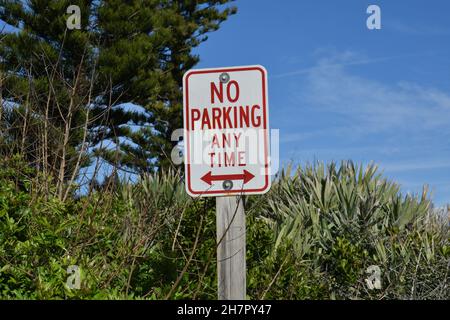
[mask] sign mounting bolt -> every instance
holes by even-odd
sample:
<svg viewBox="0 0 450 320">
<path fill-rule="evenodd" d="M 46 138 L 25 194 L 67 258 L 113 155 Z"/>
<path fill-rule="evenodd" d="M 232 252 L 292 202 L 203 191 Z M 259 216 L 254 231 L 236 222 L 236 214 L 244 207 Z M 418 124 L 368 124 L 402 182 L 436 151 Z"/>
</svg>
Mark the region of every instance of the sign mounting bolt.
<svg viewBox="0 0 450 320">
<path fill-rule="evenodd" d="M 230 79 L 230 77 L 228 73 L 222 73 L 219 78 L 220 82 L 225 83 L 227 83 Z"/>
<path fill-rule="evenodd" d="M 224 180 L 222 185 L 224 190 L 231 190 L 233 186 L 233 182 L 230 180 Z"/>
</svg>

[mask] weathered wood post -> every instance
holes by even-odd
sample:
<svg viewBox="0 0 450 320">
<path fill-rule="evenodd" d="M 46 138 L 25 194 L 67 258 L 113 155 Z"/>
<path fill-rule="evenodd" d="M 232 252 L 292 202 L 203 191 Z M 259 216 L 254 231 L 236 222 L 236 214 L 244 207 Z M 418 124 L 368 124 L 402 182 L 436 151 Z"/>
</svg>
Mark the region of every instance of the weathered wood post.
<svg viewBox="0 0 450 320">
<path fill-rule="evenodd" d="M 267 72 L 262 65 L 190 70 L 183 75 L 183 106 L 185 159 L 185 182 L 186 192 L 193 197 L 216 196 L 217 250 L 218 298 L 222 300 L 244 300 L 246 296 L 246 234 L 245 217 L 242 196 L 263 194 L 269 190 L 271 185 L 270 170 L 269 126 Z"/>
<path fill-rule="evenodd" d="M 242 196 L 225 196 L 216 198 L 217 243 L 218 241 L 217 254 L 218 292 L 218 300 L 244 300 L 246 297 L 246 235 L 245 216 Z"/>
</svg>

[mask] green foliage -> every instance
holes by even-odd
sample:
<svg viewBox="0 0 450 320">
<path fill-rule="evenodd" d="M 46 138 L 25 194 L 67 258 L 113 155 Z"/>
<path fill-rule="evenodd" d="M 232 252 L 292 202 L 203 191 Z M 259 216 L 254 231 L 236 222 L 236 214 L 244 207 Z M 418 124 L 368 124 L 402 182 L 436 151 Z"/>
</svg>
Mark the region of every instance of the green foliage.
<svg viewBox="0 0 450 320">
<path fill-rule="evenodd" d="M 41 192 L 24 172 L 34 176 L 19 157 L 0 161 L 0 299 L 217 299 L 216 266 L 215 202 L 213 198 L 192 199 L 185 193 L 179 172 L 165 172 L 144 176 L 136 183 L 122 183 L 64 202 Z M 283 171 L 273 184 L 272 190 L 264 197 L 250 197 L 246 199 L 247 233 L 247 296 L 252 299 L 448 299 L 449 237 L 448 225 L 431 215 L 426 195 L 402 197 L 398 192 L 398 186 L 377 175 L 373 166 L 357 168 L 350 163 L 342 163 L 339 168 L 334 165 L 299 168 L 297 172 Z M 369 265 L 377 265 L 381 270 L 381 289 L 369 290 L 365 282 L 369 275 L 365 272 Z M 67 267 L 77 265 L 81 270 L 81 289 L 70 289 L 67 285 Z"/>
<path fill-rule="evenodd" d="M 344 162 L 339 166 L 333 163 L 326 167 L 322 164 L 300 168 L 292 175 L 290 169 L 281 173 L 274 184 L 266 202 L 260 208 L 264 217 L 268 220 L 274 231 L 275 251 L 284 244 L 288 244 L 291 253 L 314 270 L 326 290 L 321 292 L 330 298 L 437 298 L 444 299 L 449 297 L 447 284 L 449 263 L 447 250 L 449 235 L 449 230 L 444 221 L 437 222 L 436 217 L 431 214 L 431 204 L 427 198 L 426 190 L 419 196 L 402 196 L 399 191 L 400 186 L 385 179 L 378 173 L 376 165 L 370 165 L 365 168 L 356 166 L 351 162 Z M 382 269 L 383 289 L 369 291 L 365 281 L 368 276 L 366 269 L 372 265 L 377 265 Z"/>
</svg>

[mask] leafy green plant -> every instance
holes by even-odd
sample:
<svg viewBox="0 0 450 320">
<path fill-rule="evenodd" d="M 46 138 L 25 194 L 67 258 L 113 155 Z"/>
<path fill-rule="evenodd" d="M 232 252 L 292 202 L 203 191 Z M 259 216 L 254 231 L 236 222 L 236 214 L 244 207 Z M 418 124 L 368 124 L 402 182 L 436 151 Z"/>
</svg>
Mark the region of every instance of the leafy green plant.
<svg viewBox="0 0 450 320">
<path fill-rule="evenodd" d="M 143 176 L 135 183 L 116 181 L 88 194 L 62 201 L 37 187 L 34 171 L 17 158 L 0 160 L 0 299 L 217 299 L 216 262 L 216 229 L 215 202 L 213 198 L 192 199 L 185 193 L 180 172 L 169 171 Z M 401 196 L 398 185 L 388 181 L 378 174 L 375 166 L 358 167 L 349 162 L 340 164 L 306 166 L 293 172 L 288 168 L 277 177 L 270 192 L 263 197 L 253 196 L 245 198 L 247 233 L 247 297 L 252 299 L 449 299 L 448 277 L 450 253 L 448 223 L 432 214 L 431 205 L 425 192 L 419 196 Z M 368 290 L 366 269 L 373 264 L 381 269 L 381 289 Z M 81 280 L 79 289 L 68 287 L 67 267 L 79 266 Z"/>
<path fill-rule="evenodd" d="M 300 168 L 293 174 L 289 168 L 281 173 L 276 180 L 266 202 L 260 209 L 274 230 L 274 248 L 276 252 L 282 243 L 290 243 L 292 254 L 324 273 L 323 278 L 326 278 L 327 288 L 324 294 L 331 298 L 449 298 L 447 285 L 449 264 L 447 251 L 449 234 L 448 226 L 430 219 L 431 203 L 428 199 L 426 188 L 420 196 L 414 195 L 401 196 L 400 186 L 387 180 L 378 173 L 376 165 L 369 165 L 365 168 L 356 166 L 351 162 L 342 162 L 339 166 L 333 163 L 326 166 L 321 163 Z M 379 265 L 383 271 L 384 289 L 370 292 L 365 284 L 366 270 L 370 265 Z M 431 270 L 435 271 L 435 276 L 431 275 Z"/>
</svg>

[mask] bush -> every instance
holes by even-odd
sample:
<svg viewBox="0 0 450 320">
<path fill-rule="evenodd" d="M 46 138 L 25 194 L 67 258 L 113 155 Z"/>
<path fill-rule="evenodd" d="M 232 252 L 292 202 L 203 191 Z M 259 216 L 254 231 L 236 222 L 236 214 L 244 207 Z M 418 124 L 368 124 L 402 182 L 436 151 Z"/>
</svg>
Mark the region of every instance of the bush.
<svg viewBox="0 0 450 320">
<path fill-rule="evenodd" d="M 33 170 L 24 165 L 19 158 L 0 161 L 0 299 L 217 299 L 216 271 L 215 202 L 213 198 L 193 199 L 186 195 L 179 171 L 144 176 L 136 183 L 115 182 L 89 194 L 62 202 L 50 193 L 42 193 L 38 187 Z M 374 166 L 356 168 L 352 163 L 342 163 L 339 167 L 331 163 L 327 168 L 320 164 L 299 169 L 294 173 L 283 171 L 275 180 L 271 191 L 264 197 L 248 197 L 246 201 L 247 231 L 247 293 L 249 299 L 378 299 L 385 298 L 408 299 L 449 299 L 448 276 L 449 263 L 448 226 L 430 214 L 430 203 L 426 195 L 402 197 L 397 186 L 378 175 Z M 371 275 L 365 272 L 370 265 L 377 265 L 382 273 L 381 290 L 369 290 L 365 280 Z M 81 271 L 81 287 L 75 290 L 67 286 L 67 267 L 77 265 Z"/>
<path fill-rule="evenodd" d="M 306 267 L 311 278 L 322 279 L 317 282 L 322 296 L 330 298 L 355 299 L 377 299 L 384 298 L 407 299 L 446 299 L 450 298 L 448 284 L 449 256 L 449 227 L 431 213 L 431 205 L 425 189 L 420 196 L 402 196 L 398 185 L 387 180 L 377 173 L 377 166 L 357 167 L 351 162 L 344 162 L 338 167 L 333 163 L 326 167 L 322 164 L 300 168 L 293 174 L 289 170 L 281 172 L 264 204 L 259 207 L 274 231 L 274 252 L 279 251 L 280 244 L 288 244 L 287 255 L 292 254 L 302 265 L 298 272 L 303 273 Z M 369 290 L 365 280 L 371 275 L 365 271 L 373 264 L 381 269 L 381 290 Z M 316 298 L 308 294 L 299 298 Z M 297 292 L 303 292 L 300 286 Z"/>
</svg>

